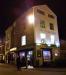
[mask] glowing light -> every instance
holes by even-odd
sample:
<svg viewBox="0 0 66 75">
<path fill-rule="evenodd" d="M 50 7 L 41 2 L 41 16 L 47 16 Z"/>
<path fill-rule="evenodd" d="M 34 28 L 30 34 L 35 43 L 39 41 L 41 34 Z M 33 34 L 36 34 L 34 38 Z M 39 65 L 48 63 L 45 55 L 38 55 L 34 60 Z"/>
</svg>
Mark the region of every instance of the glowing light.
<svg viewBox="0 0 66 75">
<path fill-rule="evenodd" d="M 16 51 L 17 50 L 16 46 L 15 48 L 10 49 L 10 51 Z"/>
<path fill-rule="evenodd" d="M 26 36 L 22 36 L 21 41 L 22 46 L 25 45 L 26 45 Z"/>
<path fill-rule="evenodd" d="M 30 50 L 28 54 L 31 55 L 32 55 L 33 52 L 31 51 Z"/>
<path fill-rule="evenodd" d="M 43 55 L 46 56 L 50 56 L 50 51 L 43 51 Z"/>
<path fill-rule="evenodd" d="M 38 44 L 38 46 L 42 44 L 38 43 L 36 43 L 37 46 Z"/>
<path fill-rule="evenodd" d="M 30 15 L 27 17 L 29 24 L 34 24 L 34 15 Z"/>
<path fill-rule="evenodd" d="M 41 39 L 45 39 L 46 38 L 46 34 L 44 33 L 40 33 L 40 35 Z"/>
<path fill-rule="evenodd" d="M 61 45 L 57 42 L 56 41 L 56 46 L 59 47 Z"/>
<path fill-rule="evenodd" d="M 21 52 L 20 55 L 21 56 L 25 56 L 25 52 Z"/>
<path fill-rule="evenodd" d="M 41 43 L 45 43 L 45 40 L 43 39 L 41 39 Z"/>
<path fill-rule="evenodd" d="M 55 56 L 58 56 L 58 53 L 55 53 Z"/>
</svg>

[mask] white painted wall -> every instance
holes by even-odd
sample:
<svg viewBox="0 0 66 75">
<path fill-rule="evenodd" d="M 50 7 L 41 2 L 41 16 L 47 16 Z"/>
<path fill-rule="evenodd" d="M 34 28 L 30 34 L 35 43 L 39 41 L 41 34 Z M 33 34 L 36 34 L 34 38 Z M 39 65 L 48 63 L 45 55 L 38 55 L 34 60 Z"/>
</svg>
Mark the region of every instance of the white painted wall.
<svg viewBox="0 0 66 75">
<path fill-rule="evenodd" d="M 43 32 L 46 34 L 46 40 L 45 38 L 46 43 L 51 43 L 51 39 L 50 36 L 53 35 L 55 36 L 55 44 L 58 43 L 59 43 L 58 29 L 57 24 L 57 16 L 45 5 L 38 5 L 40 6 L 35 6 L 34 8 L 35 22 L 35 42 L 37 43 L 41 43 L 40 33 Z M 40 20 L 44 20 L 45 22 L 45 26 L 47 26 L 43 29 L 44 28 L 40 28 Z M 39 9 L 45 12 L 45 15 L 42 15 L 37 12 L 37 9 Z M 54 30 L 50 30 L 49 23 L 53 23 L 54 25 Z M 48 14 L 50 14 L 54 16 L 56 18 L 53 19 L 48 17 Z"/>
</svg>

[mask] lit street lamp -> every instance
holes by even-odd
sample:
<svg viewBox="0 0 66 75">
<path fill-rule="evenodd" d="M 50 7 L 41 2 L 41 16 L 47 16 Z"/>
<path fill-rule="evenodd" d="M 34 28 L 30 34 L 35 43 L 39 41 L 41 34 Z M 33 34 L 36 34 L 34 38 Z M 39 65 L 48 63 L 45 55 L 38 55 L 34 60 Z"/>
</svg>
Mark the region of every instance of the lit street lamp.
<svg viewBox="0 0 66 75">
<path fill-rule="evenodd" d="M 35 19 L 33 14 L 32 14 L 28 16 L 27 19 L 29 24 L 34 24 L 34 21 Z"/>
</svg>

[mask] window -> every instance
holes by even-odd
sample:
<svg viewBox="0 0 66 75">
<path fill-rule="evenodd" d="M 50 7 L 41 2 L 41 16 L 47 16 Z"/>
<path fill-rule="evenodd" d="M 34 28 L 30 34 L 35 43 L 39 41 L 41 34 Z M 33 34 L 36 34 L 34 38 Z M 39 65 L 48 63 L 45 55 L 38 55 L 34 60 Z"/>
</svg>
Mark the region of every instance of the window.
<svg viewBox="0 0 66 75">
<path fill-rule="evenodd" d="M 51 44 L 54 44 L 55 40 L 55 39 L 54 35 L 51 35 Z"/>
<path fill-rule="evenodd" d="M 26 45 L 26 36 L 22 36 L 21 41 L 21 45 L 23 45 L 21 46 Z"/>
<path fill-rule="evenodd" d="M 40 33 L 40 35 L 41 39 L 45 39 L 46 38 L 46 34 L 44 33 Z"/>
<path fill-rule="evenodd" d="M 25 52 L 20 52 L 20 57 L 25 57 Z"/>
<path fill-rule="evenodd" d="M 45 28 L 45 21 L 40 21 L 40 26 L 41 28 Z"/>
<path fill-rule="evenodd" d="M 41 41 L 41 43 L 45 43 L 46 34 L 45 33 L 41 33 L 40 35 Z"/>
<path fill-rule="evenodd" d="M 54 26 L 51 22 L 50 25 L 50 30 L 54 30 Z"/>
<path fill-rule="evenodd" d="M 37 9 L 37 12 L 42 15 L 45 15 L 44 11 L 43 11 L 39 9 Z"/>
<path fill-rule="evenodd" d="M 51 52 L 49 51 L 44 51 L 43 49 L 43 55 L 44 61 L 50 61 L 51 59 Z"/>
<path fill-rule="evenodd" d="M 48 17 L 54 19 L 54 16 L 49 14 L 48 13 Z"/>
</svg>

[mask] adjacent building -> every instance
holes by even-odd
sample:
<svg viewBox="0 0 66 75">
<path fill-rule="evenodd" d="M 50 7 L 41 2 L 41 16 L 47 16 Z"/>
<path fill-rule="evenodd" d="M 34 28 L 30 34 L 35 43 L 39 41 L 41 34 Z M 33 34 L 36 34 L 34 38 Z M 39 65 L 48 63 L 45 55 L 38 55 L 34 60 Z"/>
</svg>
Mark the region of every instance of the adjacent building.
<svg viewBox="0 0 66 75">
<path fill-rule="evenodd" d="M 4 38 L 0 38 L 0 62 L 4 62 L 5 56 L 5 39 Z"/>
<path fill-rule="evenodd" d="M 33 6 L 33 7 L 29 9 L 17 19 L 14 22 L 6 31 L 6 37 L 5 50 L 5 54 L 7 58 L 6 58 L 8 63 L 9 60 L 13 60 L 12 61 L 16 59 L 16 53 L 19 53 L 20 57 L 20 59 L 22 62 L 22 66 L 26 64 L 27 63 L 29 65 L 36 65 L 38 63 L 39 65 L 43 65 L 44 62 L 49 62 L 53 61 L 59 57 L 60 56 L 59 45 L 60 47 L 59 41 L 58 28 L 57 21 L 57 17 L 47 5 L 40 5 L 36 6 Z"/>
<path fill-rule="evenodd" d="M 61 59 L 65 59 L 66 61 L 66 40 L 60 40 L 60 51 Z"/>
</svg>

